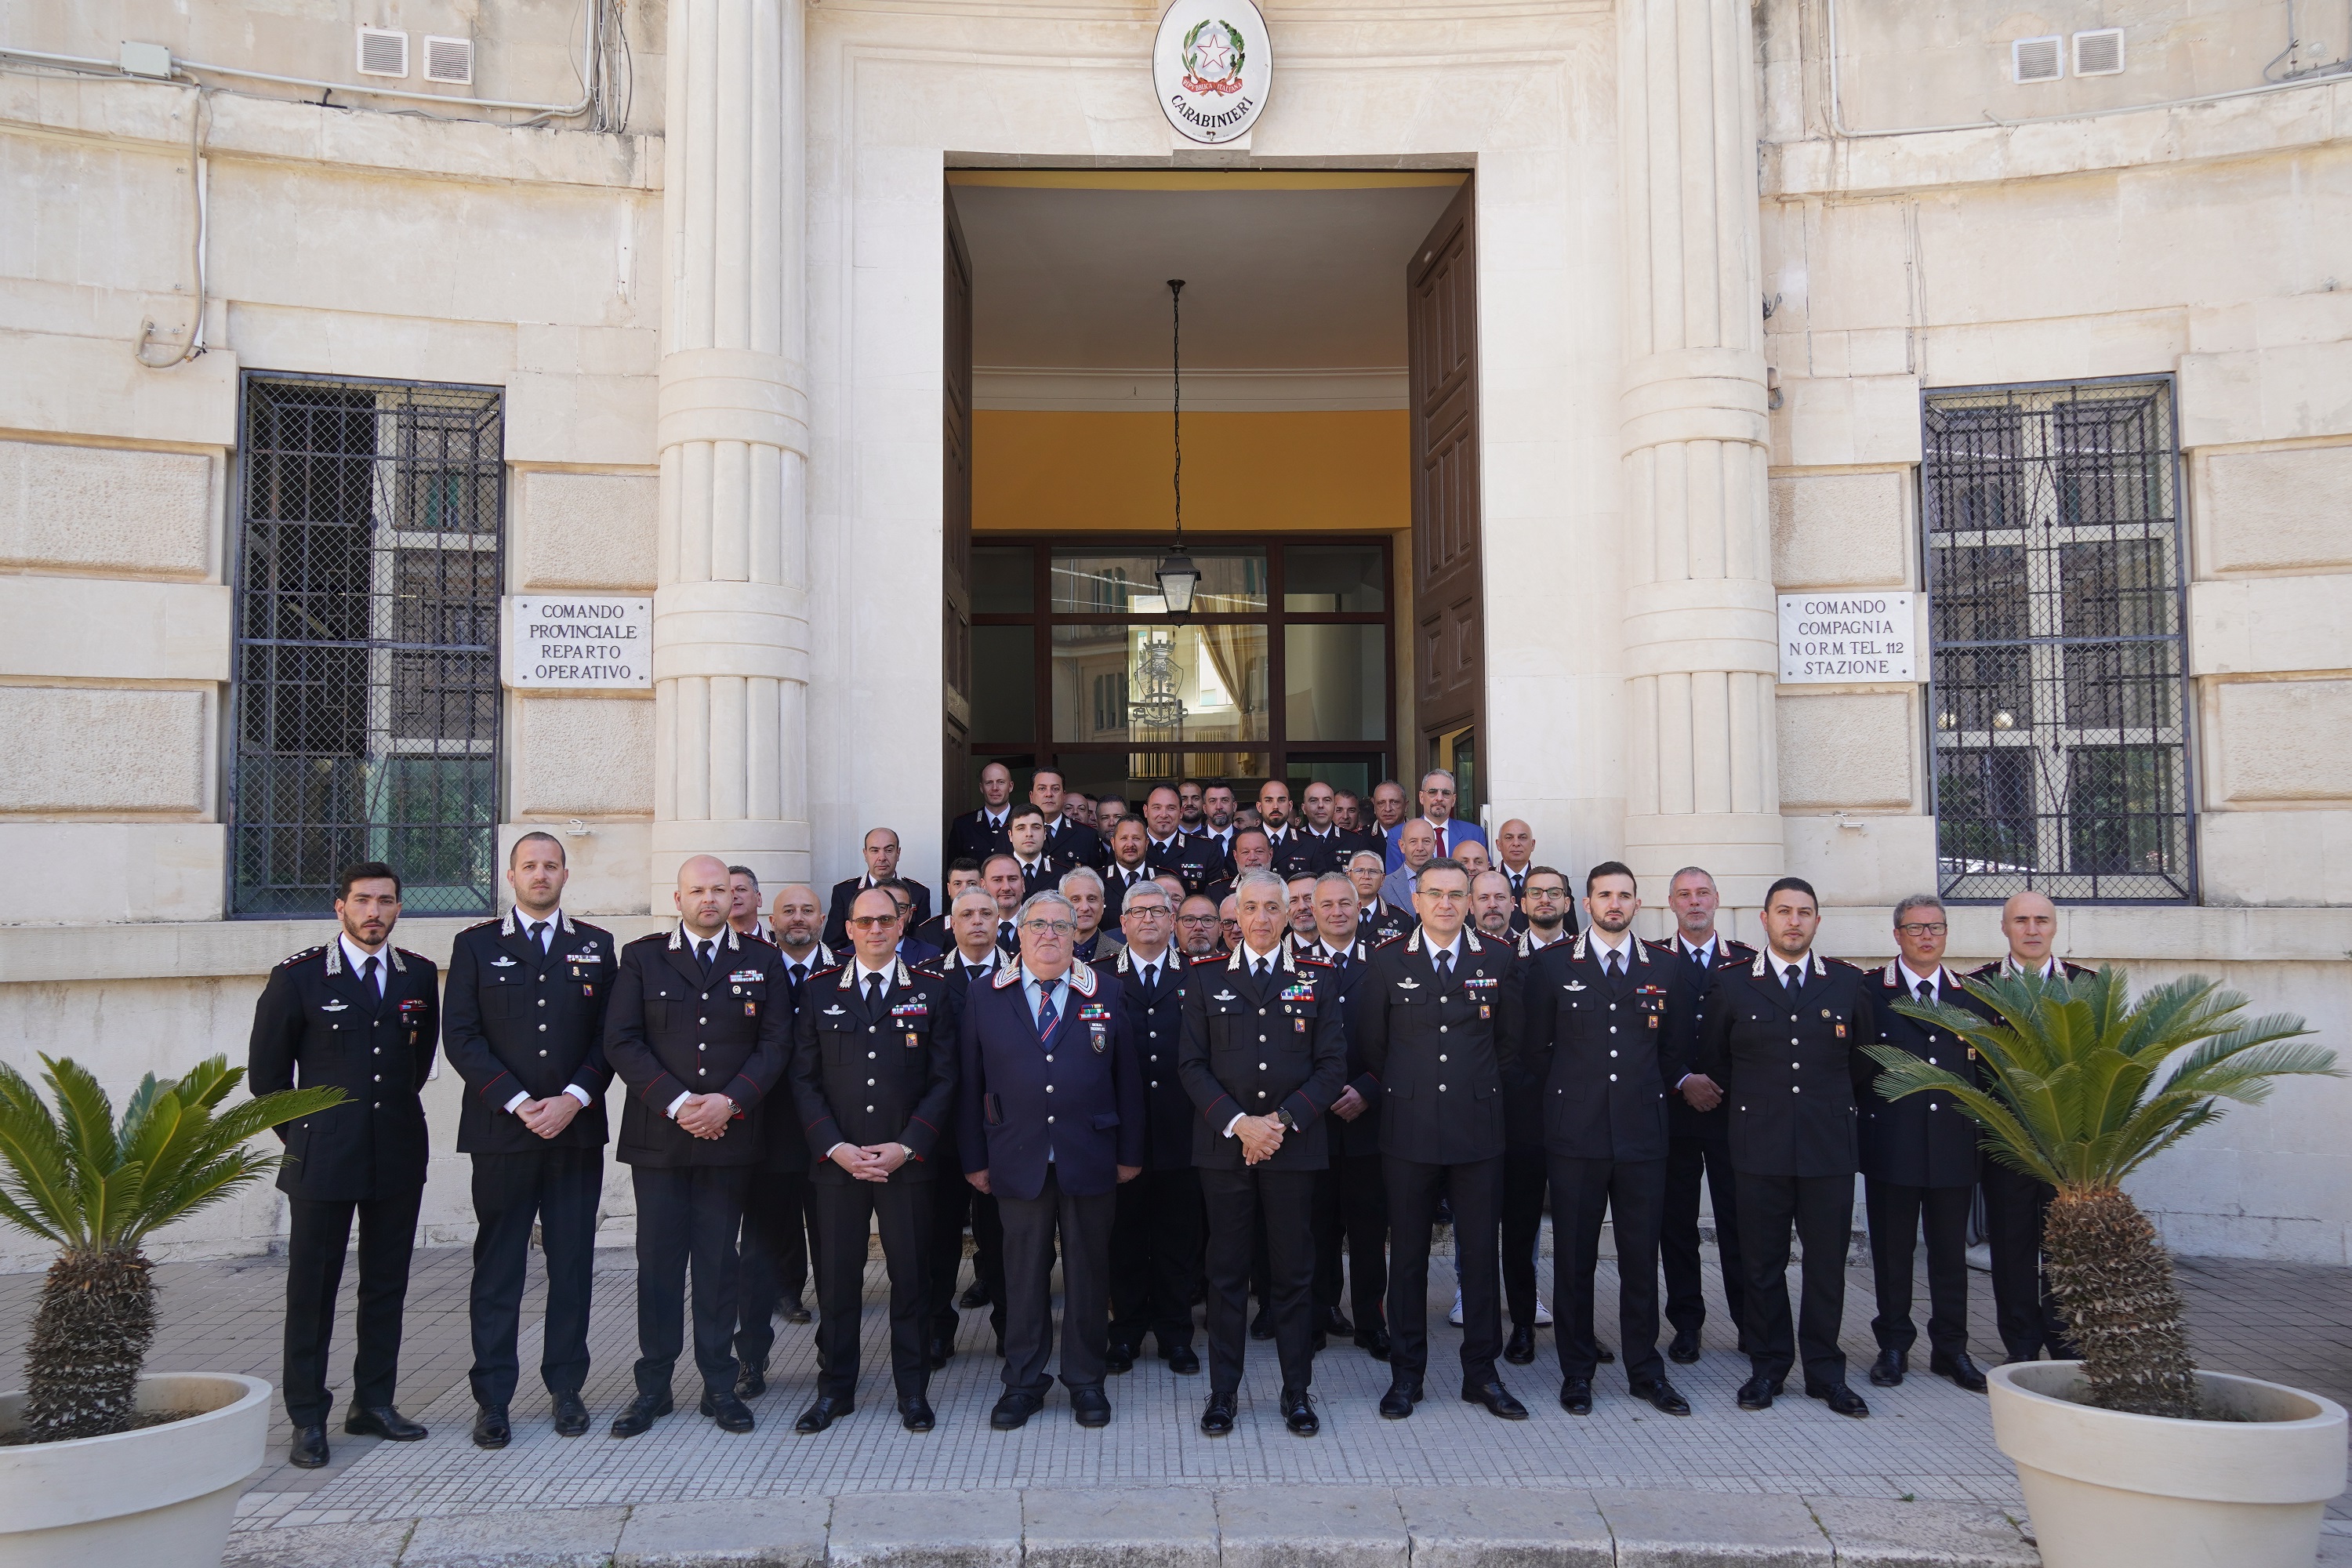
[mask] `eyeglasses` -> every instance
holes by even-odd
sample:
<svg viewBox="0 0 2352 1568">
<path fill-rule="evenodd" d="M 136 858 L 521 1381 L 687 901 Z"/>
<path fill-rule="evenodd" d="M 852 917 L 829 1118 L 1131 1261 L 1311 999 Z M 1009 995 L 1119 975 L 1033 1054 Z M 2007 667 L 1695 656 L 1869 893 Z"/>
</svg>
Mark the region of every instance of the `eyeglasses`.
<svg viewBox="0 0 2352 1568">
<path fill-rule="evenodd" d="M 1129 904 L 1123 907 L 1122 914 L 1138 918 L 1169 918 L 1171 912 L 1163 906 L 1139 905 Z"/>
<path fill-rule="evenodd" d="M 850 917 L 845 921 L 847 926 L 860 930 L 877 931 L 898 923 L 900 916 L 894 914 L 889 916 L 861 916 Z"/>
<path fill-rule="evenodd" d="M 1899 924 L 1895 929 L 1902 933 L 1916 938 L 1944 934 L 1948 928 L 1946 922 L 1925 923 L 1917 922 Z"/>
<path fill-rule="evenodd" d="M 1178 916 L 1178 923 L 1192 926 L 1217 926 L 1220 922 L 1218 917 L 1212 915 Z"/>
<path fill-rule="evenodd" d="M 1025 931 L 1043 934 L 1047 933 L 1065 936 L 1073 934 L 1076 927 L 1074 921 L 1057 921 L 1031 920 L 1022 923 L 1021 929 Z"/>
</svg>

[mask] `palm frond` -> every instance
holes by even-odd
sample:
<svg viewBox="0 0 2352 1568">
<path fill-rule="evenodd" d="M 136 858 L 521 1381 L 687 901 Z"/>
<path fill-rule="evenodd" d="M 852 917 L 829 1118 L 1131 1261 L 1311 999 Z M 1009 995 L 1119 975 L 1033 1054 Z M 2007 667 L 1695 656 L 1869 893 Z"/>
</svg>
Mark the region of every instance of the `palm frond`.
<svg viewBox="0 0 2352 1568">
<path fill-rule="evenodd" d="M 130 1159 L 129 1150 L 138 1138 L 147 1118 L 163 1094 L 163 1087 L 152 1072 L 145 1075 L 123 1108 L 117 1138 L 118 1158 Z"/>
<path fill-rule="evenodd" d="M 52 1058 L 43 1055 L 45 1076 L 58 1100 L 68 1150 L 83 1171 L 110 1169 L 117 1155 L 117 1132 L 111 1103 L 93 1075 L 70 1058 Z"/>
<path fill-rule="evenodd" d="M 199 1063 L 172 1086 L 184 1104 L 208 1110 L 215 1108 L 241 1082 L 245 1075 L 244 1068 L 230 1067 L 225 1055 L 216 1055 Z"/>
</svg>

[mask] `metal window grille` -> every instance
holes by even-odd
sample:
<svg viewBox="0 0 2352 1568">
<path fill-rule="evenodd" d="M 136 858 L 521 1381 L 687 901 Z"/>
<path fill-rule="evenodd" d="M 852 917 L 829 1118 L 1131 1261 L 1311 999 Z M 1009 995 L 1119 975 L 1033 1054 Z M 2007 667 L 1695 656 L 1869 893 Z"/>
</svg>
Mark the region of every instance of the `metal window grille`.
<svg viewBox="0 0 2352 1568">
<path fill-rule="evenodd" d="M 2168 381 L 1979 390 L 1927 398 L 1922 488 L 1932 644 L 1930 702 L 1940 889 L 1946 898 L 1991 900 L 2031 888 L 2059 900 L 2182 901 L 2195 898 L 2177 438 Z"/>
<path fill-rule="evenodd" d="M 249 374 L 246 379 L 234 702 L 232 909 L 240 915 L 317 914 L 331 907 L 336 872 L 353 861 L 383 860 L 403 876 L 405 910 L 415 914 L 488 913 L 493 908 L 499 765 L 499 624 L 505 483 L 500 394 L 495 390 Z"/>
</svg>

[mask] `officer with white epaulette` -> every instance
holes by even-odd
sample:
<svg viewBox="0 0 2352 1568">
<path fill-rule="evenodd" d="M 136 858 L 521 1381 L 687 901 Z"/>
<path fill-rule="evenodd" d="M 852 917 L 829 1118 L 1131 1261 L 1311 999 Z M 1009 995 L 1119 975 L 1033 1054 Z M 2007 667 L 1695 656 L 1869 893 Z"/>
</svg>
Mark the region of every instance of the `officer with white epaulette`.
<svg viewBox="0 0 2352 1568">
<path fill-rule="evenodd" d="M 817 1271 L 820 1301 L 818 1394 L 794 1426 L 803 1435 L 820 1433 L 854 1408 L 867 1237 L 878 1233 L 889 1283 L 890 1357 L 900 1423 L 909 1432 L 931 1431 L 924 1320 L 932 1191 L 940 1173 L 933 1157 L 943 1144 L 956 1092 L 959 1044 L 950 1026 L 946 977 L 935 970 L 909 966 L 895 953 L 905 926 L 891 889 L 877 886 L 854 895 L 845 922 L 854 947 L 850 962 L 812 976 L 800 996 L 790 1075 L 791 1100 L 811 1153 L 824 1265 Z"/>
<path fill-rule="evenodd" d="M 325 1426 L 333 1400 L 324 1378 L 336 1297 L 354 1219 L 358 1222 L 359 1300 L 353 1394 L 344 1430 L 401 1441 L 421 1441 L 428 1432 L 394 1407 L 404 1299 L 429 1152 L 420 1090 L 432 1067 L 439 1026 L 437 969 L 428 959 L 389 944 L 401 904 L 401 879 L 387 865 L 365 861 L 341 872 L 333 908 L 341 928 L 333 942 L 296 954 L 273 971 L 257 1003 L 249 1045 L 247 1087 L 256 1097 L 294 1088 L 339 1087 L 346 1096 L 339 1105 L 276 1129 L 286 1148 L 277 1181 L 290 1208 L 282 1384 L 294 1435 L 288 1459 L 298 1468 L 320 1468 L 330 1459 Z"/>
<path fill-rule="evenodd" d="M 1332 1107 L 1331 1159 L 1318 1191 L 1317 1295 L 1324 1317 L 1318 1326 L 1334 1334 L 1344 1334 L 1379 1361 L 1389 1359 L 1391 1342 L 1386 1323 L 1388 1218 L 1380 1143 L 1380 1088 L 1361 1057 L 1361 1019 L 1371 945 L 1360 937 L 1357 890 L 1352 877 L 1329 871 L 1318 879 L 1315 901 L 1318 938 L 1300 951 L 1329 966 L 1348 1047 L 1347 1083 Z M 1339 1311 L 1342 1247 L 1352 1321 Z"/>
<path fill-rule="evenodd" d="M 1464 1295 L 1463 1398 L 1504 1419 L 1526 1419 L 1527 1410 L 1500 1382 L 1496 1363 L 1503 1347 L 1499 1272 L 1499 1199 L 1506 1134 L 1503 1079 L 1516 1059 L 1516 997 L 1507 983 L 1517 955 L 1514 944 L 1483 938 L 1467 929 L 1471 877 L 1459 861 L 1433 857 L 1416 875 L 1417 931 L 1372 951 L 1362 1012 L 1361 1058 L 1381 1091 L 1381 1142 L 1391 1222 L 1390 1328 L 1392 1337 L 1391 1385 L 1379 1404 L 1383 1417 L 1405 1419 L 1421 1398 L 1427 1357 L 1427 1275 L 1431 1237 L 1441 1196 L 1451 1205 Z"/>
<path fill-rule="evenodd" d="M 1111 1241 L 1111 1324 L 1105 1368 L 1114 1373 L 1130 1370 L 1147 1332 L 1155 1337 L 1157 1352 L 1179 1374 L 1199 1372 L 1192 1304 L 1202 1280 L 1206 1221 L 1199 1175 L 1192 1163 L 1193 1107 L 1177 1070 L 1183 1025 L 1183 981 L 1188 961 L 1173 944 L 1175 906 L 1157 881 L 1136 884 L 1120 921 L 1125 942 L 1112 960 L 1128 1030 L 1142 1058 L 1147 1127 L 1142 1175 L 1118 1187 Z"/>
<path fill-rule="evenodd" d="M 613 1075 L 602 1051 L 606 1002 L 617 970 L 618 946 L 610 931 L 570 918 L 559 904 L 569 874 L 562 843 L 548 832 L 530 832 L 511 846 L 508 878 L 517 900 L 508 915 L 462 931 L 453 943 L 446 1001 L 446 1053 L 467 1084 L 456 1147 L 472 1158 L 472 1194 L 478 1219 L 470 1314 L 474 1360 L 468 1381 L 478 1409 L 472 1437 L 478 1447 L 500 1449 L 511 1439 L 508 1408 L 519 1381 L 517 1342 L 527 1262 L 536 1226 L 549 1278 L 540 1373 L 553 1399 L 555 1430 L 567 1437 L 585 1435 L 589 1415 L 581 1395 L 589 1365 L 587 1336 L 593 1277 L 593 1245 L 607 1131 L 604 1094 Z"/>
<path fill-rule="evenodd" d="M 639 1356 L 634 1371 L 637 1394 L 612 1426 L 614 1437 L 638 1436 L 672 1408 L 671 1376 L 684 1339 L 683 1298 L 689 1262 L 693 1271 L 694 1352 L 704 1386 L 699 1409 L 728 1432 L 750 1432 L 755 1422 L 736 1391 L 738 1365 L 730 1340 L 737 1325 L 738 1241 L 747 1190 L 761 1156 L 764 1102 L 782 1079 L 789 1056 L 792 990 L 783 955 L 777 948 L 736 931 L 728 922 L 729 868 L 715 857 L 694 856 L 678 871 L 678 925 L 626 944 L 608 1010 L 604 1051 L 614 1071 L 629 1087 L 616 1155 L 632 1168 L 635 1197 Z M 772 1113 L 792 1115 L 788 1102 Z"/>
</svg>

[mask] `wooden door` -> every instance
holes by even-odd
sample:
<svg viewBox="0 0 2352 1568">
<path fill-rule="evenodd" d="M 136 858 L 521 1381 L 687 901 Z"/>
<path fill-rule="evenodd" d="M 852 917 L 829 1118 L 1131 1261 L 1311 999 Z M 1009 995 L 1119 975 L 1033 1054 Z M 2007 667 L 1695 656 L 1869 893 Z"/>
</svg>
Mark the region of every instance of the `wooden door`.
<svg viewBox="0 0 2352 1568">
<path fill-rule="evenodd" d="M 1474 182 L 1466 180 L 1407 267 L 1412 418 L 1415 727 L 1414 768 L 1442 767 L 1455 752 L 1475 749 L 1483 729 L 1484 691 L 1476 306 Z M 1457 810 L 1466 818 L 1476 819 L 1468 779 Z"/>
<path fill-rule="evenodd" d="M 950 190 L 944 191 L 943 418 L 943 803 L 950 816 L 968 805 L 972 675 L 970 580 L 972 497 L 972 269 Z"/>
</svg>

